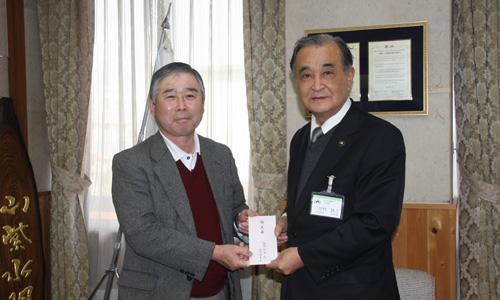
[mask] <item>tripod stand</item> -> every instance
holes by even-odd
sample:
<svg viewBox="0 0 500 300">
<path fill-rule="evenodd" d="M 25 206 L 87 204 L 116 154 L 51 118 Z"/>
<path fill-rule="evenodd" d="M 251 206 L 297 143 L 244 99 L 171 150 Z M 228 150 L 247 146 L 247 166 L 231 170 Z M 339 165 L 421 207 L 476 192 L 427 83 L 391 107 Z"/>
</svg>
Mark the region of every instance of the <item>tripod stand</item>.
<svg viewBox="0 0 500 300">
<path fill-rule="evenodd" d="M 119 274 L 117 266 L 118 259 L 121 246 L 122 233 L 121 229 L 118 229 L 115 241 L 113 248 L 113 253 L 111 262 L 110 267 L 106 270 L 104 275 L 101 278 L 89 297 L 89 300 L 91 300 L 107 276 L 107 280 L 105 292 L 103 299 L 107 300 L 110 296 L 115 275 L 119 279 Z"/>
</svg>

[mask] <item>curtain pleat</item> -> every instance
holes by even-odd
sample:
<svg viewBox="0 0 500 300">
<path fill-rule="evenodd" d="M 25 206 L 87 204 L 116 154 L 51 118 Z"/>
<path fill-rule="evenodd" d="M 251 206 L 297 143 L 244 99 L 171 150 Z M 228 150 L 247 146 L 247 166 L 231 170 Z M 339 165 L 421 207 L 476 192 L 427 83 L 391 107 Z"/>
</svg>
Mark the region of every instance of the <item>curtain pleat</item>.
<svg viewBox="0 0 500 300">
<path fill-rule="evenodd" d="M 94 19 L 94 0 L 79 1 L 75 0 L 38 0 L 38 7 L 44 90 L 46 106 L 50 161 L 52 172 L 52 187 L 50 217 L 51 299 L 87 299 L 88 265 L 88 252 L 86 231 L 78 195 L 91 183 L 81 173 L 81 167 L 85 141 L 92 67 Z"/>
<path fill-rule="evenodd" d="M 456 111 L 457 145 L 458 162 L 460 174 L 459 190 L 460 212 L 459 222 L 460 284 L 461 299 L 500 299 L 500 146 L 500 39 L 499 0 L 479 0 L 475 1 L 453 0 L 453 32 L 454 83 Z"/>
<path fill-rule="evenodd" d="M 244 1 L 244 36 L 245 58 L 245 73 L 247 88 L 247 97 L 251 146 L 251 171 L 253 182 L 253 201 L 255 209 L 261 214 L 268 214 L 273 215 L 279 213 L 279 201 L 284 198 L 286 187 L 286 166 L 287 162 L 286 129 L 286 105 L 285 80 L 286 76 L 285 47 L 285 0 L 270 0 L 268 1 Z M 279 299 L 280 289 L 280 275 L 263 267 L 256 267 L 252 282 L 252 299 Z"/>
</svg>

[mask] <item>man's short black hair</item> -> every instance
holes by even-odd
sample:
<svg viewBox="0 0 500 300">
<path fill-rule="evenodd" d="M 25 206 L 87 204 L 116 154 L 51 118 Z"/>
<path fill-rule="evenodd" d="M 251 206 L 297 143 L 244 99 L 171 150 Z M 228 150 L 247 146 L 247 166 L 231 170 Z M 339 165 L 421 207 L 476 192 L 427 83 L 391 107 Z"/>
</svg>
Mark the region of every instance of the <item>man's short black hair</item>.
<svg viewBox="0 0 500 300">
<path fill-rule="evenodd" d="M 295 69 L 296 57 L 299 51 L 303 48 L 312 45 L 321 46 L 327 43 L 334 43 L 338 46 L 341 51 L 343 68 L 346 71 L 351 68 L 353 64 L 353 60 L 352 55 L 348 46 L 344 40 L 340 37 L 327 34 L 317 34 L 315 35 L 311 35 L 300 38 L 295 44 L 292 57 L 290 61 L 290 67 L 294 75 L 295 73 Z"/>
<path fill-rule="evenodd" d="M 203 101 L 205 100 L 205 90 L 202 78 L 198 71 L 197 71 L 188 64 L 180 62 L 173 62 L 164 66 L 158 70 L 153 74 L 149 91 L 149 98 L 156 104 L 158 93 L 158 87 L 161 81 L 165 78 L 173 74 L 186 73 L 193 75 L 200 87 Z"/>
</svg>

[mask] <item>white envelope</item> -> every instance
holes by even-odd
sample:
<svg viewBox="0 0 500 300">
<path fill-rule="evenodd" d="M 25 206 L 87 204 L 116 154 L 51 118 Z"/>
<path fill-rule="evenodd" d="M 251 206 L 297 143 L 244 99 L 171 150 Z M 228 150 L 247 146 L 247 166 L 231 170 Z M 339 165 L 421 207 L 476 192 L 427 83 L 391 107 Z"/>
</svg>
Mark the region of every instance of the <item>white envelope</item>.
<svg viewBox="0 0 500 300">
<path fill-rule="evenodd" d="M 249 261 L 250 265 L 261 265 L 269 263 L 278 256 L 277 245 L 277 240 L 274 234 L 274 230 L 276 225 L 276 216 L 256 216 L 249 218 L 249 249 L 252 254 Z"/>
</svg>

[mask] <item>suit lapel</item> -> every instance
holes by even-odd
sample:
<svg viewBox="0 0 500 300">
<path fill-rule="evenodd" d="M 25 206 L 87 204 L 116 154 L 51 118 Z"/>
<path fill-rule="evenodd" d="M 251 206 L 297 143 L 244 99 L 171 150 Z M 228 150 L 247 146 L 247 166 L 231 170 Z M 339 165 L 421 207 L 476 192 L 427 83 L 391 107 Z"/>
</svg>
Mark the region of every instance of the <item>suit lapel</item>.
<svg viewBox="0 0 500 300">
<path fill-rule="evenodd" d="M 153 138 L 151 148 L 151 157 L 154 163 L 153 166 L 153 170 L 163 188 L 168 196 L 165 200 L 171 201 L 181 219 L 192 234 L 196 235 L 196 231 L 194 222 L 188 198 L 179 172 L 177 166 L 160 133 L 158 131 Z"/>
<path fill-rule="evenodd" d="M 310 123 L 303 127 L 297 136 L 297 145 L 295 149 L 296 153 L 293 153 L 294 159 L 290 161 L 289 170 L 289 183 L 288 197 L 291 197 L 287 204 L 287 211 L 293 211 L 299 198 L 297 194 L 298 182 L 300 179 L 300 174 L 302 170 L 303 161 L 304 161 L 309 141 Z"/>
<path fill-rule="evenodd" d="M 321 191 L 326 189 L 326 185 L 321 187 L 319 183 L 326 181 L 326 176 L 335 174 L 331 174 L 335 167 L 349 150 L 355 141 L 355 133 L 358 131 L 360 119 L 359 111 L 352 105 L 345 117 L 334 130 L 331 137 L 314 169 L 309 178 L 308 178 L 300 195 L 298 195 L 295 212 L 299 212 L 309 201 L 311 191 Z M 300 148 L 307 148 L 307 140 L 304 146 Z M 301 156 L 302 161 L 305 154 Z M 299 175 L 295 178 L 300 178 L 300 172 Z M 299 171 L 301 171 L 301 166 Z"/>
<path fill-rule="evenodd" d="M 206 138 L 199 136 L 200 144 L 200 150 L 205 170 L 216 204 L 219 216 L 221 227 L 223 233 L 231 232 L 233 229 L 226 228 L 226 222 L 222 221 L 232 217 L 231 216 L 227 216 L 223 207 L 228 205 L 228 199 L 224 199 L 224 186 L 225 175 L 223 172 L 224 168 L 218 154 L 217 149 L 212 146 L 214 144 L 208 143 Z"/>
</svg>

